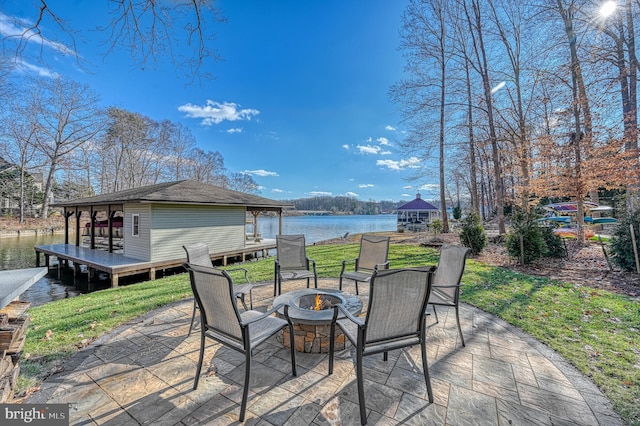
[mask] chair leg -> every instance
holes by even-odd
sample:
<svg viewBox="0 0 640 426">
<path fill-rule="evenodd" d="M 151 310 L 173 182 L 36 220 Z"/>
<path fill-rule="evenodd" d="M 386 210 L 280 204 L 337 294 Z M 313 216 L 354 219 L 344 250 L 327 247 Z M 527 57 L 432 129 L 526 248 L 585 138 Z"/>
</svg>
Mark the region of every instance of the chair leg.
<svg viewBox="0 0 640 426">
<path fill-rule="evenodd" d="M 459 310 L 458 305 L 455 306 L 456 318 L 458 330 L 462 344 L 463 347 L 467 346 L 465 344 L 465 343 L 461 328 L 461 326 L 459 316 Z"/>
<path fill-rule="evenodd" d="M 194 326 L 195 318 L 197 307 L 197 303 L 194 299 L 193 311 L 192 312 L 192 317 L 190 326 L 188 334 L 189 337 L 191 333 Z"/>
<path fill-rule="evenodd" d="M 250 380 L 251 360 L 251 348 L 246 350 L 245 375 L 244 386 L 240 412 L 239 421 L 244 422 L 246 407 L 248 398 L 249 384 Z"/>
<path fill-rule="evenodd" d="M 342 274 L 339 278 L 339 290 L 342 291 Z"/>
<path fill-rule="evenodd" d="M 426 351 L 426 339 L 423 338 L 421 344 L 422 359 L 423 367 L 423 373 L 425 378 L 425 382 L 427 387 L 428 397 L 429 402 L 433 404 L 434 400 L 433 394 L 428 367 L 428 363 Z"/>
<path fill-rule="evenodd" d="M 384 362 L 388 361 L 388 352 L 384 352 L 383 355 L 383 361 L 386 361 Z"/>
<path fill-rule="evenodd" d="M 310 278 L 307 278 L 306 280 L 307 284 L 307 288 L 310 288 Z"/>
<path fill-rule="evenodd" d="M 358 281 L 355 281 L 356 296 L 357 295 L 359 295 L 358 286 Z"/>
<path fill-rule="evenodd" d="M 317 276 L 318 275 L 314 276 L 314 282 L 315 288 L 318 288 Z"/>
<path fill-rule="evenodd" d="M 334 355 L 335 347 L 335 324 L 330 325 L 330 336 L 329 357 L 329 370 L 328 374 L 331 375 L 333 374 Z"/>
<path fill-rule="evenodd" d="M 196 390 L 198 386 L 199 382 L 199 378 L 201 373 L 204 355 L 205 345 L 205 331 L 203 327 L 201 330 L 201 339 L 199 359 L 195 378 L 194 383 L 193 390 Z"/>
<path fill-rule="evenodd" d="M 252 289 L 249 290 L 250 305 L 249 305 L 251 310 L 253 310 L 253 304 L 252 293 Z"/>
<path fill-rule="evenodd" d="M 294 330 L 292 325 L 289 325 L 290 347 L 291 360 L 292 368 L 292 376 L 297 377 L 296 359 L 295 340 Z"/>
<path fill-rule="evenodd" d="M 433 309 L 436 322 L 435 320 L 436 325 L 438 323 L 439 323 L 436 307 L 435 305 L 431 305 Z"/>
<path fill-rule="evenodd" d="M 367 425 L 366 409 L 364 393 L 363 370 L 363 358 L 362 349 L 358 348 L 356 357 L 357 381 L 358 390 L 358 394 L 360 409 L 361 425 Z"/>
</svg>

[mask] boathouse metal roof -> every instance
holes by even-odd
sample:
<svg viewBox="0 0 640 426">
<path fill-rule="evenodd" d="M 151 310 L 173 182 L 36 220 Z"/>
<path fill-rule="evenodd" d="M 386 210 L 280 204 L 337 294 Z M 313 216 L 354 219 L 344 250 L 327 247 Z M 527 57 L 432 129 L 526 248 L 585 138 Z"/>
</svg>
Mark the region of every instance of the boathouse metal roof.
<svg viewBox="0 0 640 426">
<path fill-rule="evenodd" d="M 142 203 L 198 204 L 202 205 L 245 206 L 250 210 L 256 209 L 265 210 L 277 210 L 294 206 L 283 202 L 220 187 L 192 180 L 179 181 L 162 183 L 79 199 L 68 201 L 56 202 L 53 206 L 58 207 L 99 206 L 104 205 Z"/>
</svg>

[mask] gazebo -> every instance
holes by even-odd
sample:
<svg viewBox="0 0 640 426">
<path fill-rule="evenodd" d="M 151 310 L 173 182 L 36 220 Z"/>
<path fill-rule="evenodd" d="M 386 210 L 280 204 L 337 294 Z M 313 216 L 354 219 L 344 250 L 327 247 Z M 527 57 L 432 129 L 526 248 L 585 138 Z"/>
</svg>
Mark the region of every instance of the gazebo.
<svg viewBox="0 0 640 426">
<path fill-rule="evenodd" d="M 397 208 L 397 225 L 399 230 L 407 228 L 416 230 L 427 227 L 434 218 L 439 218 L 441 215 L 439 209 L 432 204 L 422 199 L 420 193 L 418 193 L 415 199 Z"/>
</svg>

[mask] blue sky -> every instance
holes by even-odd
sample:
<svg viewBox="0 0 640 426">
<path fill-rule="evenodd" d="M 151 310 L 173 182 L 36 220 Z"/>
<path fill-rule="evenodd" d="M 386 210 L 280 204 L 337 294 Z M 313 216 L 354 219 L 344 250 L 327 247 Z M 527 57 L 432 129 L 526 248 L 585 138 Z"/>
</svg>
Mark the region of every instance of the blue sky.
<svg viewBox="0 0 640 426">
<path fill-rule="evenodd" d="M 224 60 L 205 62 L 205 70 L 215 76 L 214 80 L 190 84 L 167 58 L 146 70 L 134 69 L 129 53 L 122 51 L 103 57 L 105 34 L 86 30 L 108 23 L 104 1 L 55 1 L 48 5 L 79 32 L 77 50 L 90 66 L 78 67 L 72 57 L 51 53 L 47 71 L 87 84 L 100 95 L 104 106 L 115 106 L 146 115 L 156 120 L 168 119 L 190 127 L 200 148 L 220 151 L 230 172 L 249 172 L 260 186 L 262 196 L 277 199 L 290 199 L 324 195 L 350 195 L 362 200 L 412 200 L 421 183 L 423 198 L 432 199 L 438 187 L 427 182 L 408 182 L 405 178 L 411 175 L 417 159 L 405 156 L 397 147 L 403 136 L 399 113 L 388 98 L 389 87 L 403 78 L 404 59 L 398 49 L 402 12 L 407 2 L 399 0 L 349 0 L 303 1 L 221 0 L 216 3 L 228 22 L 210 27 L 217 33 L 214 47 Z M 37 15 L 36 0 L 0 0 L 0 19 L 9 16 L 33 20 Z M 25 59 L 23 70 L 32 65 L 35 72 L 44 65 Z M 43 33 L 44 38 L 55 28 L 45 27 Z"/>
</svg>

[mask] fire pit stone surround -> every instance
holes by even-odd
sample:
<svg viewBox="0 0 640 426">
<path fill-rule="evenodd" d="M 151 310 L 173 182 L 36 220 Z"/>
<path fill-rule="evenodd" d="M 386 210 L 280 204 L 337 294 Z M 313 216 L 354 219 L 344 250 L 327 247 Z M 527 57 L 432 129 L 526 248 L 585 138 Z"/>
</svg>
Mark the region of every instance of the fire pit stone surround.
<svg viewBox="0 0 640 426">
<path fill-rule="evenodd" d="M 289 304 L 289 315 L 294 325 L 295 340 L 296 350 L 300 352 L 313 353 L 327 353 L 329 349 L 330 324 L 333 314 L 332 306 L 337 303 L 342 303 L 351 314 L 358 316 L 362 311 L 363 304 L 359 297 L 343 291 L 331 289 L 315 289 L 311 288 L 287 292 L 274 299 L 274 305 L 283 304 Z M 348 343 L 338 327 L 336 333 L 336 350 L 346 349 Z M 318 294 L 324 302 L 321 302 L 322 308 L 318 310 L 313 309 L 314 300 Z M 289 337 L 286 329 L 279 339 L 288 348 Z M 284 307 L 277 311 L 279 316 L 284 316 Z M 344 317 L 341 313 L 339 318 Z"/>
</svg>

